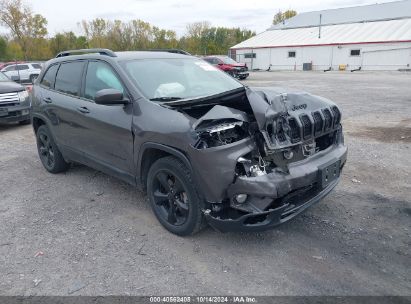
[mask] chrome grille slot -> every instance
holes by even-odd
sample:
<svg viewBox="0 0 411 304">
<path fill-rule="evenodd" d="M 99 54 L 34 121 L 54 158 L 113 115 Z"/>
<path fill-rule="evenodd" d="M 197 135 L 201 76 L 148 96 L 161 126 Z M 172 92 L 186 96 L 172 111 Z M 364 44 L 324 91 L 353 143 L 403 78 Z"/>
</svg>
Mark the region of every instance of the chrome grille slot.
<svg viewBox="0 0 411 304">
<path fill-rule="evenodd" d="M 309 115 L 303 114 L 305 115 L 301 115 L 300 119 L 302 124 L 303 130 L 303 138 L 306 139 L 310 137 L 312 133 L 312 124 L 310 118 L 307 116 Z"/>
<path fill-rule="evenodd" d="M 4 93 L 0 94 L 0 106 L 11 105 L 15 105 L 13 104 L 19 103 L 19 96 L 17 92 L 14 92 L 10 93 Z"/>
<path fill-rule="evenodd" d="M 331 129 L 332 125 L 332 117 L 331 113 L 329 109 L 322 109 L 325 121 L 324 126 L 324 131 L 327 131 Z"/>
<path fill-rule="evenodd" d="M 323 128 L 323 119 L 320 113 L 321 112 L 315 112 L 311 115 L 313 116 L 314 124 L 314 135 L 316 135 L 320 134 Z"/>
</svg>

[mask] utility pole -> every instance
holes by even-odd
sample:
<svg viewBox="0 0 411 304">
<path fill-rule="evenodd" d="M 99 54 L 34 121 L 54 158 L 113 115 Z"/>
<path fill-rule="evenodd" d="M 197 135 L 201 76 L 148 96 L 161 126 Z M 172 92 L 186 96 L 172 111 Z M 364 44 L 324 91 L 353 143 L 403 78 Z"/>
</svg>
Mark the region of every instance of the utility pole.
<svg viewBox="0 0 411 304">
<path fill-rule="evenodd" d="M 320 40 L 321 36 L 321 28 L 322 18 L 322 14 L 320 14 L 319 29 L 319 35 L 318 37 Z"/>
</svg>

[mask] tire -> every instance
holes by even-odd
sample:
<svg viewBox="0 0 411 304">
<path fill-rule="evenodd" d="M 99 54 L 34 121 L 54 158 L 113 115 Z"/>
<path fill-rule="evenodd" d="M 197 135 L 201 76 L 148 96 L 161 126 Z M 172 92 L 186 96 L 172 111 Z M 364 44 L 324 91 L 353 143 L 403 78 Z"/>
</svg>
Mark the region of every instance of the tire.
<svg viewBox="0 0 411 304">
<path fill-rule="evenodd" d="M 47 171 L 54 174 L 62 172 L 67 171 L 69 167 L 69 163 L 65 161 L 53 139 L 47 126 L 43 125 L 38 128 L 36 135 L 37 146 L 40 159 L 43 165 Z"/>
<path fill-rule="evenodd" d="M 159 159 L 150 167 L 147 178 L 147 192 L 153 212 L 161 224 L 169 231 L 174 234 L 181 236 L 193 235 L 201 230 L 204 221 L 201 208 L 202 202 L 198 195 L 193 183 L 190 171 L 181 161 L 174 157 L 170 156 Z"/>
<path fill-rule="evenodd" d="M 31 84 L 34 84 L 35 79 L 39 76 L 37 75 L 30 75 L 29 79 Z"/>
<path fill-rule="evenodd" d="M 22 125 L 27 125 L 31 123 L 30 119 L 28 119 L 26 120 L 20 121 L 19 124 Z"/>
</svg>

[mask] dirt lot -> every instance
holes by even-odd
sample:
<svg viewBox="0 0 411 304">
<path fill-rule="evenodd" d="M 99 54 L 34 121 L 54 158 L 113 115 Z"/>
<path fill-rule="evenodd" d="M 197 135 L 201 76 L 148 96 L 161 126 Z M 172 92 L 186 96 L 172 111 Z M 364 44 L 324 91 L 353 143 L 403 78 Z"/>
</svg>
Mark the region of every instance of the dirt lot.
<svg viewBox="0 0 411 304">
<path fill-rule="evenodd" d="M 46 173 L 38 158 L 31 126 L 0 126 L 0 295 L 156 295 L 160 294 L 245 295 L 411 295 L 410 221 L 411 207 L 411 73 L 337 73 L 261 72 L 252 74 L 246 83 L 251 86 L 281 86 L 304 90 L 330 98 L 342 106 L 346 140 L 349 147 L 349 158 L 339 186 L 328 197 L 301 216 L 274 230 L 262 233 L 218 233 L 209 228 L 194 237 L 181 238 L 170 234 L 161 227 L 150 210 L 145 195 L 125 183 L 83 166 L 75 166 L 65 174 L 53 175 Z"/>
</svg>

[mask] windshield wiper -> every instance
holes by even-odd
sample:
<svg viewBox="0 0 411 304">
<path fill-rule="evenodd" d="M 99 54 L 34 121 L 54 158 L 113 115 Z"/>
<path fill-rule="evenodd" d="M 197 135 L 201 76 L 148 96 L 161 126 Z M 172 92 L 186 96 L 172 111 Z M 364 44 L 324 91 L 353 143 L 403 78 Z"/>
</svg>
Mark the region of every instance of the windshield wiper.
<svg viewBox="0 0 411 304">
<path fill-rule="evenodd" d="M 159 97 L 151 98 L 150 101 L 173 101 L 180 100 L 183 98 L 179 97 L 170 97 L 162 96 L 164 97 Z"/>
</svg>

